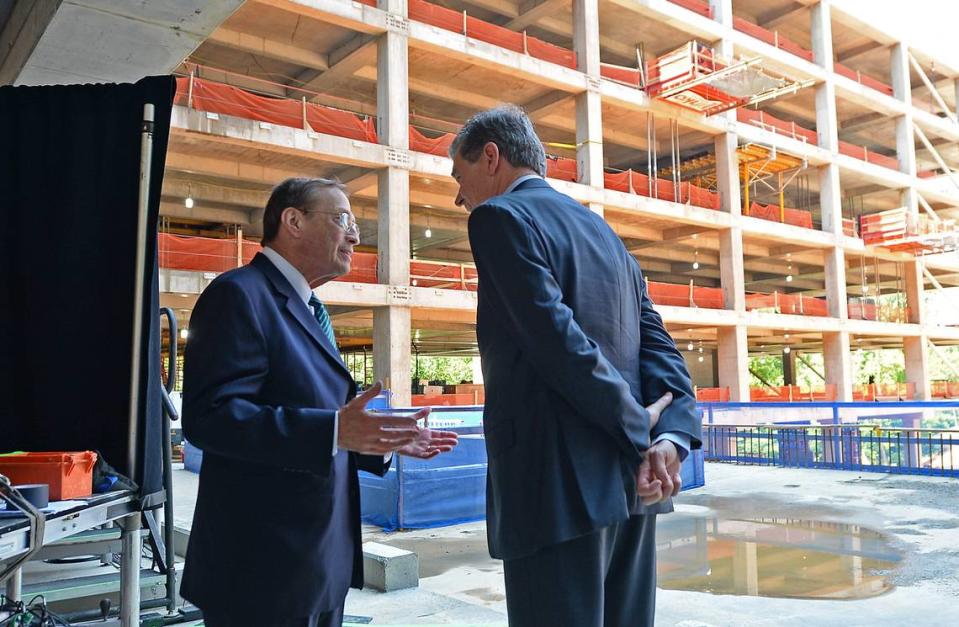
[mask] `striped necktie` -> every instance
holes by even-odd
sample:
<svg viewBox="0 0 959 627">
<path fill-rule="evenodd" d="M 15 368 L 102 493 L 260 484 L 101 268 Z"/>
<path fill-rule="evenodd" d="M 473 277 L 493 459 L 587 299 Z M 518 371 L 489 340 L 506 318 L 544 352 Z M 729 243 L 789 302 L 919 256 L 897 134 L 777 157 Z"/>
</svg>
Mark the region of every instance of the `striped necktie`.
<svg viewBox="0 0 959 627">
<path fill-rule="evenodd" d="M 331 343 L 332 347 L 337 348 L 333 327 L 328 311 L 324 305 L 315 295 L 310 295 L 309 304 L 313 312 L 314 316 L 319 324 L 321 329 Z"/>
</svg>

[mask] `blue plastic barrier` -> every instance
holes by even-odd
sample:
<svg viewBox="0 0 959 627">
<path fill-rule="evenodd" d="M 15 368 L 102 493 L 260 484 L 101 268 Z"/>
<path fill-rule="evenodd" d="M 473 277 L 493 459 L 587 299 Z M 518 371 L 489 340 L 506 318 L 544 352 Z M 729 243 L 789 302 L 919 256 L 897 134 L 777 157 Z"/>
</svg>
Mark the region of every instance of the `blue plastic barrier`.
<svg viewBox="0 0 959 627">
<path fill-rule="evenodd" d="M 481 436 L 482 426 L 482 407 L 433 408 L 430 420 L 431 426 L 457 431 L 461 434 L 459 445 L 451 452 L 426 461 L 399 456 L 393 463 L 389 472 L 382 478 L 364 472 L 360 473 L 362 518 L 364 522 L 377 525 L 387 530 L 436 527 L 483 519 L 486 513 L 485 504 L 487 462 L 485 442 Z M 685 460 L 681 469 L 684 490 L 705 486 L 702 450 L 694 450 Z M 394 409 L 398 413 L 409 413 L 416 409 Z"/>
</svg>

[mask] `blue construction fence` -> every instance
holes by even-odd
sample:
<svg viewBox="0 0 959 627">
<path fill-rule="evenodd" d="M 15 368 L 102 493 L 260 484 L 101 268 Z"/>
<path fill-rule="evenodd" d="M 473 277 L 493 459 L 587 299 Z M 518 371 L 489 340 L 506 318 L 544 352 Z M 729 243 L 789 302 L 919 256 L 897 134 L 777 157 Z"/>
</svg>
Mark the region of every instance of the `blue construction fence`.
<svg viewBox="0 0 959 627">
<path fill-rule="evenodd" d="M 426 461 L 401 456 L 395 459 L 388 473 L 382 478 L 364 472 L 360 473 L 362 516 L 364 522 L 382 527 L 387 530 L 436 527 L 484 519 L 486 514 L 486 485 L 487 463 L 485 443 L 482 434 L 482 406 L 469 407 L 434 407 L 430 417 L 430 425 L 438 429 L 454 430 L 460 434 L 460 444 L 451 452 Z M 681 468 L 684 491 L 705 485 L 703 454 L 701 450 L 691 451 Z M 389 410 L 398 413 L 411 413 L 420 408 Z"/>
<path fill-rule="evenodd" d="M 959 477 L 959 401 L 904 402 L 862 403 L 709 403 L 701 405 L 704 414 L 703 435 L 705 460 L 710 461 L 806 468 L 813 468 Z"/>
</svg>

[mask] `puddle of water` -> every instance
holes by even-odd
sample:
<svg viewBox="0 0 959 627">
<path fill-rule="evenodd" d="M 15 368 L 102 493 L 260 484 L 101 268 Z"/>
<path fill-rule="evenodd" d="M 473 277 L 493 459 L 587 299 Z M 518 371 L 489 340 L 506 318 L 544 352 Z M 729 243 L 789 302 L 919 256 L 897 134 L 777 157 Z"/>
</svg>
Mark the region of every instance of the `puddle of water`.
<svg viewBox="0 0 959 627">
<path fill-rule="evenodd" d="M 660 517 L 657 527 L 657 556 L 658 586 L 663 589 L 699 591 L 717 594 L 810 599 L 861 599 L 880 595 L 895 588 L 889 579 L 903 557 L 883 534 L 859 526 L 792 518 L 726 518 L 709 508 L 688 508 L 692 510 Z"/>
<path fill-rule="evenodd" d="M 419 577 L 424 578 L 432 577 L 461 566 L 468 565 L 484 572 L 502 572 L 502 562 L 492 559 L 489 555 L 485 534 L 470 537 L 416 538 L 392 538 L 385 542 L 392 546 L 417 553 L 419 561 Z"/>
</svg>

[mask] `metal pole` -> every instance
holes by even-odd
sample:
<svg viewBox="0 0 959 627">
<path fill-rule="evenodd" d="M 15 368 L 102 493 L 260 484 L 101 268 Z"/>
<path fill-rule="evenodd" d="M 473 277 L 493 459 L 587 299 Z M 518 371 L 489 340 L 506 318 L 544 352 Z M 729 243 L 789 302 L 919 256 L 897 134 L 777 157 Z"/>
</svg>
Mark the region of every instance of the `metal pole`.
<svg viewBox="0 0 959 627">
<path fill-rule="evenodd" d="M 140 596 L 140 558 L 142 550 L 141 525 L 141 512 L 136 512 L 121 519 L 121 590 L 120 619 L 122 627 L 135 627 L 139 626 Z"/>
<path fill-rule="evenodd" d="M 127 473 L 131 478 L 135 478 L 136 474 L 140 389 L 140 359 L 143 325 L 143 298 L 145 282 L 145 261 L 147 222 L 152 161 L 152 149 L 154 118 L 154 104 L 146 103 L 144 109 L 141 130 L 141 155 L 138 208 L 137 242 L 136 247 L 132 342 L 130 380 L 130 402 L 129 409 Z"/>
<path fill-rule="evenodd" d="M 18 566 L 12 573 L 6 583 L 6 589 L 5 596 L 11 601 L 18 601 L 21 599 L 22 585 L 22 567 Z"/>
</svg>

